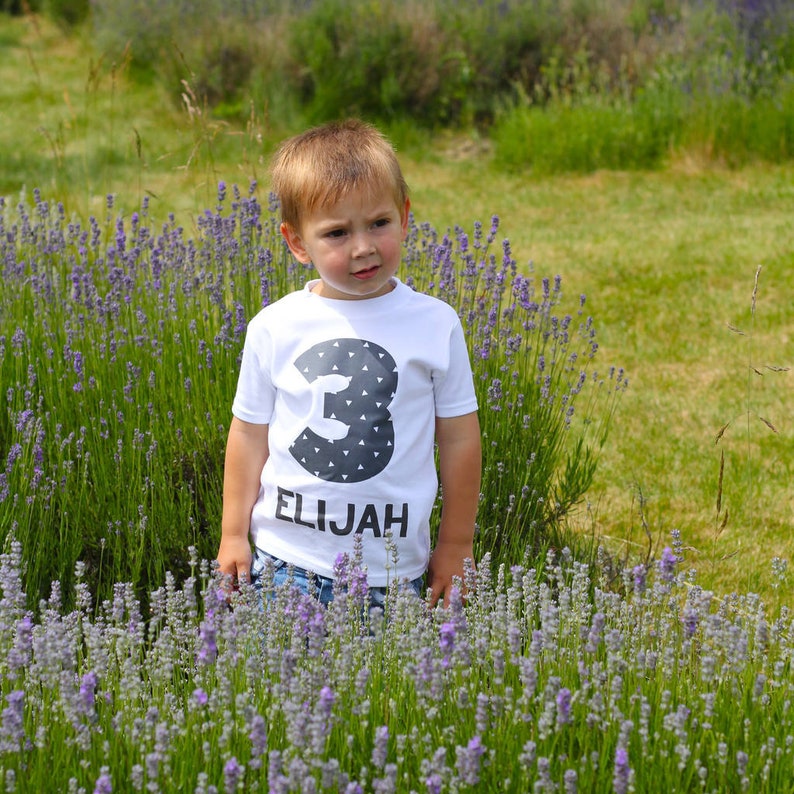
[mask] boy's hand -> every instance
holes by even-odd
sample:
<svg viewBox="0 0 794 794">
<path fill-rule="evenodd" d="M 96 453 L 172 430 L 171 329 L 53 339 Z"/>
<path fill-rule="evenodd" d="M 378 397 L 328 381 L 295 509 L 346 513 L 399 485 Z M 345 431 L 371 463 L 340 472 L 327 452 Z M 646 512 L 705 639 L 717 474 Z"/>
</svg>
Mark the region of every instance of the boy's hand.
<svg viewBox="0 0 794 794">
<path fill-rule="evenodd" d="M 249 536 L 251 513 L 259 492 L 261 474 L 269 453 L 268 440 L 269 430 L 268 425 L 251 424 L 233 417 L 230 426 L 226 450 L 224 469 L 223 509 L 220 544 L 217 557 L 220 573 L 232 588 L 240 583 L 249 581 L 253 556 Z"/>
<path fill-rule="evenodd" d="M 233 585 L 249 581 L 252 561 L 253 557 L 248 537 L 222 536 L 217 557 L 220 572 L 224 579 L 228 578 Z"/>
<path fill-rule="evenodd" d="M 438 447 L 441 488 L 443 503 L 437 543 L 428 565 L 428 582 L 431 589 L 431 605 L 435 605 L 442 597 L 445 608 L 449 604 L 454 577 L 464 578 L 464 560 L 473 558 L 473 542 L 475 531 L 475 522 L 479 499 L 481 464 L 481 442 L 477 412 L 456 417 L 436 418 L 436 439 Z"/>
<path fill-rule="evenodd" d="M 455 578 L 460 577 L 462 594 L 466 594 L 463 583 L 464 577 L 464 564 L 466 559 L 473 560 L 473 547 L 471 543 L 439 542 L 432 553 L 428 566 L 427 581 L 431 591 L 431 606 L 435 606 L 438 601 L 443 598 L 444 607 L 449 606 L 450 597 Z"/>
</svg>

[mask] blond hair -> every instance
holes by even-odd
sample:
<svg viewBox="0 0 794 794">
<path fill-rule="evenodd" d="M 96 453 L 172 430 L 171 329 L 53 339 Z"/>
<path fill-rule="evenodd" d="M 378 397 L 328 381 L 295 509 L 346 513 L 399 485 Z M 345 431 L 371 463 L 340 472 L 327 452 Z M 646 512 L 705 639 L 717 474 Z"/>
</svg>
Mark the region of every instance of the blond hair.
<svg viewBox="0 0 794 794">
<path fill-rule="evenodd" d="M 408 189 L 393 147 L 381 132 L 374 127 L 359 120 L 348 120 L 315 127 L 285 141 L 276 152 L 271 165 L 271 189 L 280 201 L 282 222 L 297 230 L 303 218 L 320 208 L 327 207 L 345 198 L 351 191 L 362 189 L 373 193 L 385 189 L 392 192 L 397 207 L 402 211 L 408 196 Z"/>
</svg>

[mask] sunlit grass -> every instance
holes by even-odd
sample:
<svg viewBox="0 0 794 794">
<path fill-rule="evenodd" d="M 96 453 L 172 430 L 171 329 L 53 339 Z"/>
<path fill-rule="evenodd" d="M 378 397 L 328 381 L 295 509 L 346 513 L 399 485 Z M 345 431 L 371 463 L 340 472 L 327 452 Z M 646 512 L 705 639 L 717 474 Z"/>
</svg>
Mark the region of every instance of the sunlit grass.
<svg viewBox="0 0 794 794">
<path fill-rule="evenodd" d="M 486 213 L 489 203 L 496 203 L 519 265 L 533 260 L 538 270 L 562 273 L 566 283 L 587 292 L 589 309 L 599 318 L 601 351 L 625 364 L 632 380 L 589 495 L 596 516 L 581 515 L 582 526 L 621 545 L 628 541 L 646 546 L 637 501 L 638 487 L 646 499 L 645 512 L 655 538 L 678 526 L 691 546 L 710 550 L 720 451 L 713 438 L 724 423 L 746 410 L 748 358 L 752 343 L 754 363 L 791 366 L 794 223 L 794 168 L 758 165 L 737 171 L 709 168 L 683 161 L 663 172 L 534 178 L 491 173 L 480 161 L 423 163 L 410 169 L 415 199 L 441 227 L 458 215 Z M 756 411 L 776 424 L 777 435 L 756 421 L 749 447 L 741 424 L 723 443 L 727 457 L 724 491 L 732 515 L 719 543 L 719 557 L 739 552 L 714 566 L 706 561 L 695 563 L 711 583 L 727 589 L 740 586 L 769 592 L 764 573 L 770 556 L 794 554 L 789 531 L 794 510 L 790 489 L 792 429 L 788 408 L 792 374 L 767 372 L 753 378 L 750 397 Z M 754 340 L 732 334 L 727 325 L 747 326 L 756 265 L 762 264 Z"/>
</svg>

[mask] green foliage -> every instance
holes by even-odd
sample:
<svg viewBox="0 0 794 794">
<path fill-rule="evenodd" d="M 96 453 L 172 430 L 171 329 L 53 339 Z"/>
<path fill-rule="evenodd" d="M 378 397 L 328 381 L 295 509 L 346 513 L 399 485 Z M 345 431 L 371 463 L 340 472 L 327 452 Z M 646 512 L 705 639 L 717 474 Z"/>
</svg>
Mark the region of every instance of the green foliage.
<svg viewBox="0 0 794 794">
<path fill-rule="evenodd" d="M 292 28 L 291 51 L 301 54 L 299 78 L 301 91 L 311 121 L 324 121 L 341 116 L 354 115 L 383 120 L 409 116 L 428 126 L 458 122 L 465 119 L 471 70 L 466 54 L 452 36 L 445 35 L 441 20 L 427 4 L 388 2 L 348 2 L 344 0 L 326 0 L 311 6 Z"/>
<path fill-rule="evenodd" d="M 740 165 L 756 158 L 778 163 L 794 157 L 792 130 L 794 126 L 794 73 L 776 71 L 769 59 L 752 65 L 720 51 L 702 55 L 689 64 L 668 57 L 660 58 L 653 73 L 640 86 L 632 86 L 628 75 L 619 81 L 616 91 L 602 70 L 595 70 L 588 54 L 582 52 L 572 66 L 563 66 L 558 58 L 551 60 L 533 97 L 524 96 L 500 115 L 492 131 L 496 161 L 506 168 L 531 168 L 535 173 L 590 172 L 600 169 L 654 169 L 664 164 L 673 155 L 684 152 L 696 153 L 707 159 Z"/>
<path fill-rule="evenodd" d="M 794 11 L 779 3 L 749 4 L 719 0 L 699 3 L 669 0 L 605 3 L 599 0 L 510 2 L 371 2 L 367 0 L 318 0 L 310 5 L 203 1 L 187 5 L 98 0 L 92 17 L 100 45 L 118 59 L 127 47 L 137 70 L 160 79 L 178 105 L 189 92 L 197 105 L 225 119 L 245 119 L 253 108 L 282 129 L 356 114 L 387 125 L 408 121 L 430 129 L 475 124 L 493 128 L 499 161 L 510 167 L 530 166 L 539 172 L 656 168 L 674 151 L 691 146 L 704 155 L 724 158 L 735 134 L 738 161 L 757 156 L 777 160 L 791 156 L 790 84 L 794 46 Z"/>
<path fill-rule="evenodd" d="M 72 28 L 84 22 L 89 17 L 91 10 L 91 0 L 0 0 L 0 14 L 8 14 L 14 16 L 19 16 L 27 14 L 42 12 L 59 24 L 66 28 Z"/>
<path fill-rule="evenodd" d="M 697 103 L 693 102 L 681 135 L 681 148 L 691 151 L 702 150 L 708 158 L 725 162 L 733 166 L 739 166 L 755 159 L 761 159 L 770 162 L 783 162 L 794 158 L 794 79 L 785 79 L 774 94 L 750 98 L 734 94 L 706 97 Z"/>
<path fill-rule="evenodd" d="M 252 88 L 270 80 L 273 64 L 279 57 L 279 30 L 271 18 L 255 19 L 246 12 L 245 4 L 226 4 L 222 7 L 206 1 L 188 4 L 153 4 L 133 1 L 129 3 L 97 3 L 92 14 L 98 45 L 112 61 L 129 61 L 136 78 L 145 81 L 155 80 L 162 85 L 176 107 L 182 107 L 188 95 L 193 106 L 205 112 L 215 108 L 218 116 L 243 118 L 248 111 L 248 97 Z"/>
<path fill-rule="evenodd" d="M 677 119 L 673 116 L 663 116 L 651 100 L 631 104 L 621 101 L 605 101 L 598 100 L 579 105 L 551 104 L 544 108 L 529 106 L 520 107 L 505 115 L 495 127 L 493 134 L 497 162 L 505 168 L 530 168 L 537 174 L 568 172 L 584 173 L 606 168 L 617 169 L 652 169 L 661 165 L 669 151 L 669 145 L 674 136 Z"/>
<path fill-rule="evenodd" d="M 41 4 L 35 0 L 0 0 L 0 13 L 10 14 L 15 16 L 24 14 L 30 11 L 37 11 Z"/>
<path fill-rule="evenodd" d="M 42 0 L 42 10 L 51 18 L 60 24 L 68 28 L 74 27 L 86 21 L 90 15 L 91 5 L 90 0 Z"/>
<path fill-rule="evenodd" d="M 493 118 L 498 98 L 512 97 L 517 87 L 534 85 L 553 48 L 557 45 L 565 28 L 566 16 L 559 3 L 548 0 L 533 0 L 529 2 L 457 2 L 453 0 L 438 0 L 435 7 L 444 35 L 453 43 L 444 47 L 455 47 L 468 64 L 467 110 L 477 124 L 488 124 Z"/>
</svg>

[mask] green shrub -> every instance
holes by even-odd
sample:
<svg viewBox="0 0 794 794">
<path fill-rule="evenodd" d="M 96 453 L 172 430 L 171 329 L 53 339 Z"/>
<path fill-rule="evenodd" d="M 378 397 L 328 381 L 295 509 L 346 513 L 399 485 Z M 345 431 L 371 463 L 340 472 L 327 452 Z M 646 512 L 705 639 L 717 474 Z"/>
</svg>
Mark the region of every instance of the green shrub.
<svg viewBox="0 0 794 794">
<path fill-rule="evenodd" d="M 408 116 L 429 126 L 454 123 L 466 117 L 471 70 L 467 56 L 456 39 L 445 35 L 442 25 L 431 4 L 387 2 L 378 3 L 326 0 L 311 6 L 292 26 L 291 51 L 300 54 L 299 87 L 311 120 L 319 122 L 346 115 L 357 115 L 383 121 Z"/>
<path fill-rule="evenodd" d="M 16 16 L 21 15 L 29 11 L 38 11 L 40 4 L 37 0 L 0 0 L 0 13 L 10 14 Z"/>
<path fill-rule="evenodd" d="M 42 6 L 45 13 L 56 22 L 68 28 L 74 27 L 86 21 L 89 17 L 91 8 L 90 0 L 42 0 Z"/>
<path fill-rule="evenodd" d="M 186 80 L 199 101 L 225 118 L 247 116 L 251 104 L 282 129 L 354 114 L 387 124 L 407 120 L 431 128 L 476 124 L 487 128 L 500 118 L 503 138 L 508 126 L 500 111 L 529 96 L 536 106 L 556 105 L 561 96 L 574 97 L 578 111 L 553 109 L 552 118 L 530 121 L 551 134 L 571 127 L 577 133 L 569 154 L 542 155 L 548 164 L 560 159 L 563 168 L 646 167 L 663 157 L 680 113 L 678 106 L 690 96 L 709 98 L 729 91 L 752 97 L 775 91 L 792 68 L 794 53 L 794 9 L 776 0 L 754 3 L 731 0 L 562 0 L 442 0 L 374 3 L 367 0 L 318 0 L 308 4 L 295 2 L 198 0 L 188 5 L 169 0 L 154 6 L 141 1 L 99 0 L 91 7 L 98 43 L 116 57 L 129 45 L 135 68 L 164 82 L 177 104 L 181 104 Z M 630 108 L 634 100 L 652 95 L 654 107 Z M 87 0 L 51 0 L 70 8 Z M 648 126 L 661 112 L 659 131 Z M 672 102 L 673 89 L 684 94 Z"/>
<path fill-rule="evenodd" d="M 552 49 L 558 41 L 565 24 L 564 15 L 560 13 L 559 4 L 545 0 L 535 0 L 531 3 L 522 2 L 482 3 L 462 3 L 451 0 L 439 0 L 436 7 L 450 38 L 460 41 L 470 65 L 470 95 L 471 111 L 477 124 L 489 123 L 493 118 L 496 107 L 495 98 L 512 96 L 518 86 L 531 86 L 535 84 Z"/>
<path fill-rule="evenodd" d="M 200 105 L 210 108 L 225 106 L 225 112 L 246 113 L 246 100 L 255 74 L 270 79 L 275 69 L 277 83 L 283 83 L 280 62 L 283 54 L 281 25 L 283 20 L 261 4 L 257 8 L 241 3 L 219 3 L 214 0 L 202 0 L 188 5 L 166 2 L 153 5 L 139 0 L 123 3 L 116 0 L 103 0 L 95 4 L 93 18 L 98 45 L 116 59 L 128 50 L 135 72 L 140 76 L 151 76 L 163 83 L 177 106 L 181 105 L 186 81 Z"/>
</svg>

